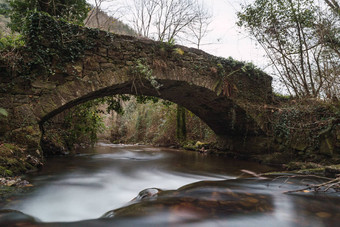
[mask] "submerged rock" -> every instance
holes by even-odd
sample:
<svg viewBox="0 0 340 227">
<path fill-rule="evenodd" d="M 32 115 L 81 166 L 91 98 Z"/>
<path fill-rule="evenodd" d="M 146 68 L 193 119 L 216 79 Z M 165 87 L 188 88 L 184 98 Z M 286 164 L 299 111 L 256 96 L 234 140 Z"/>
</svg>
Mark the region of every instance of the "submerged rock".
<svg viewBox="0 0 340 227">
<path fill-rule="evenodd" d="M 150 188 L 143 190 L 140 192 L 139 193 L 132 201 L 138 201 L 154 198 L 158 197 L 156 196 L 163 190 L 161 190 L 157 188 Z"/>
<path fill-rule="evenodd" d="M 22 212 L 16 210 L 6 209 L 4 210 L 0 210 L 0 226 L 37 226 L 36 223 L 40 221 L 39 220 L 29 215 L 25 214 Z"/>
<path fill-rule="evenodd" d="M 137 202 L 144 200 L 156 199 L 159 193 L 163 191 L 157 188 L 147 188 L 149 189 L 145 189 L 140 192 L 139 193 L 135 198 L 133 198 L 129 204 Z M 111 210 L 104 214 L 101 218 L 113 218 L 115 215 L 115 210 Z"/>
<path fill-rule="evenodd" d="M 203 181 L 187 185 L 177 190 L 169 191 L 164 191 L 154 188 L 146 189 L 140 192 L 138 196 L 132 200 L 134 203 L 128 205 L 124 207 L 110 211 L 102 216 L 104 218 L 129 218 L 133 217 L 165 215 L 165 218 L 175 218 L 180 220 L 193 219 L 199 219 L 224 217 L 230 215 L 238 215 L 262 212 L 271 212 L 273 209 L 273 202 L 271 196 L 267 195 L 247 193 L 229 188 L 225 181 L 217 182 L 208 182 Z"/>
</svg>

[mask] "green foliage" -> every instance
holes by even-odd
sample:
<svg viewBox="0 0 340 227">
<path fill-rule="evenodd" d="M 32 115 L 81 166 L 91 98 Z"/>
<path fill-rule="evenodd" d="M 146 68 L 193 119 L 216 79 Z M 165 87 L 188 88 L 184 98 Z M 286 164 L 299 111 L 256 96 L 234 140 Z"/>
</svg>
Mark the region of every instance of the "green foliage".
<svg viewBox="0 0 340 227">
<path fill-rule="evenodd" d="M 107 113 L 112 112 L 110 111 L 115 111 L 117 113 L 121 115 L 125 113 L 124 112 L 122 105 L 121 107 L 121 103 L 124 101 L 128 101 L 130 100 L 130 96 L 124 95 L 115 95 L 117 96 L 106 97 L 102 99 L 105 100 L 105 101 L 107 105 Z"/>
<path fill-rule="evenodd" d="M 339 59 L 340 55 L 339 48 L 336 44 L 339 39 L 340 24 L 338 19 L 333 18 L 328 14 L 322 11 L 313 0 L 256 0 L 251 4 L 243 6 L 242 11 L 238 13 L 238 26 L 245 28 L 253 38 L 255 38 L 265 50 L 268 58 L 271 62 L 280 78 L 291 94 L 294 94 L 300 97 L 309 96 L 315 97 L 326 96 L 332 96 L 340 91 L 336 87 L 339 82 Z"/>
<path fill-rule="evenodd" d="M 144 65 L 141 59 L 138 59 L 133 67 L 131 67 L 131 70 L 132 74 L 140 80 L 145 79 L 149 81 L 153 88 L 154 88 L 157 90 L 159 90 L 162 86 L 156 79 L 156 78 L 153 74 L 151 69 L 145 64 Z"/>
<path fill-rule="evenodd" d="M 174 47 L 176 43 L 175 44 L 175 39 L 173 38 L 169 38 L 171 39 L 167 41 L 166 44 L 170 47 Z M 162 39 L 161 41 L 163 41 Z"/>
<path fill-rule="evenodd" d="M 288 101 L 293 98 L 293 97 L 289 95 L 285 95 L 278 93 L 274 93 L 273 96 L 274 94 L 274 98 L 275 98 L 280 102 L 284 101 Z"/>
<path fill-rule="evenodd" d="M 262 76 L 267 75 L 265 72 L 255 66 L 253 63 L 249 62 L 240 61 L 236 60 L 231 57 L 225 58 L 220 57 L 216 58 L 216 66 L 218 75 L 223 79 L 232 75 L 239 72 L 242 72 L 242 74 L 245 74 L 251 77 L 257 78 Z M 231 72 L 227 74 L 226 73 L 226 72 Z"/>
<path fill-rule="evenodd" d="M 157 103 L 159 100 L 159 98 L 151 96 L 149 96 L 137 95 L 136 98 L 137 103 L 140 104 L 145 104 L 150 101 L 154 102 L 152 103 Z"/>
<path fill-rule="evenodd" d="M 97 133 L 104 129 L 103 120 L 99 114 L 103 112 L 97 108 L 98 104 L 103 103 L 102 98 L 97 100 L 93 100 L 77 106 L 70 111 L 65 118 L 64 125 L 65 131 L 64 138 L 67 145 L 71 150 L 74 144 L 87 143 L 93 145 L 97 140 Z"/>
<path fill-rule="evenodd" d="M 0 50 L 12 49 L 17 48 L 23 47 L 25 43 L 21 35 L 15 34 L 6 35 L 4 36 L 0 34 Z"/>
<path fill-rule="evenodd" d="M 0 37 L 0 49 L 5 51 L 1 56 L 6 56 L 3 60 L 9 64 L 17 73 L 22 78 L 26 80 L 31 80 L 35 75 L 31 72 L 35 72 L 37 68 L 44 70 L 43 74 L 47 76 L 54 74 L 54 70 L 64 71 L 64 67 L 65 63 L 74 62 L 81 56 L 83 56 L 85 50 L 91 49 L 94 45 L 95 40 L 97 40 L 98 31 L 88 31 L 88 39 L 82 39 L 79 33 L 79 27 L 66 21 L 67 17 L 61 15 L 55 14 L 55 18 L 46 12 L 40 11 L 36 8 L 30 11 L 31 7 L 36 7 L 38 1 L 11 1 L 12 7 L 11 16 L 15 15 L 19 21 L 12 17 L 12 31 L 20 31 L 21 36 L 16 33 L 6 36 Z M 70 1 L 65 5 L 70 6 L 78 1 Z M 74 17 L 81 17 L 81 12 L 79 15 Z M 55 2 L 51 0 L 48 4 Z"/>
<path fill-rule="evenodd" d="M 215 68 L 219 77 L 219 79 L 214 86 L 214 89 L 218 95 L 222 94 L 226 96 L 230 96 L 231 94 L 231 90 L 237 90 L 237 89 L 235 85 L 228 82 L 228 78 L 234 75 L 240 75 L 238 74 L 246 75 L 251 78 L 255 79 L 263 77 L 268 76 L 265 72 L 258 68 L 252 63 L 240 61 L 236 60 L 231 57 L 225 58 L 218 57 L 215 61 L 216 61 L 216 66 Z"/>
<path fill-rule="evenodd" d="M 39 68 L 45 70 L 45 75 L 47 76 L 54 73 L 53 69 L 65 70 L 63 66 L 67 63 L 74 62 L 80 57 L 83 56 L 84 52 L 94 47 L 96 39 L 97 39 L 98 31 L 94 30 L 89 30 L 86 39 L 80 37 L 84 37 L 79 32 L 79 27 L 64 21 L 58 20 L 45 13 L 37 12 L 36 13 L 30 14 L 23 29 L 23 35 L 26 45 L 24 52 L 28 55 L 29 59 L 26 63 L 21 65 L 18 69 L 22 71 L 21 75 L 27 74 L 31 76 L 34 69 Z"/>
<path fill-rule="evenodd" d="M 7 117 L 8 115 L 8 113 L 5 109 L 1 108 L 0 109 L 0 117 L 1 115 Z"/>
<path fill-rule="evenodd" d="M 0 50 L 8 51 L 0 55 L 8 56 L 3 60 L 16 70 L 23 79 L 31 80 L 34 76 L 32 73 L 38 68 L 45 70 L 44 74 L 47 76 L 53 74 L 56 69 L 63 71 L 65 63 L 74 62 L 85 53 L 84 51 L 92 48 L 97 37 L 97 31 L 88 31 L 88 39 L 82 39 L 77 26 L 68 22 L 80 23 L 87 14 L 87 5 L 85 1 L 81 0 L 73 0 L 63 4 L 64 1 L 42 1 L 38 0 L 32 1 L 23 0 L 23 1 L 16 0 L 11 2 L 11 11 L 10 11 L 12 32 L 19 31 L 21 35 L 14 34 L 0 37 Z M 54 9 L 53 13 L 49 12 L 50 4 L 54 4 Z M 21 48 L 25 45 L 26 48 Z"/>
<path fill-rule="evenodd" d="M 156 97 L 150 96 L 148 96 L 139 95 L 135 96 L 136 98 L 136 102 L 139 104 L 145 104 L 149 102 L 152 102 L 154 104 L 159 103 L 159 102 L 165 106 L 168 107 L 174 103 L 171 102 L 166 100 L 162 100 L 162 99 Z"/>
<path fill-rule="evenodd" d="M 13 176 L 13 172 L 10 170 L 9 170 L 2 166 L 0 166 L 0 175 L 6 177 L 8 177 Z"/>
<path fill-rule="evenodd" d="M 71 109 L 67 114 L 64 119 L 63 126 L 63 136 L 67 146 L 71 149 L 74 144 L 78 144 L 83 143 L 93 145 L 97 140 L 97 134 L 101 132 L 105 129 L 103 118 L 103 114 L 105 114 L 101 107 L 106 105 L 106 113 L 109 113 L 113 111 L 120 115 L 124 115 L 124 110 L 121 104 L 122 103 L 130 100 L 130 96 L 124 95 L 115 95 L 115 96 L 100 98 L 79 105 Z"/>
<path fill-rule="evenodd" d="M 176 138 L 177 105 L 175 105 L 171 102 L 159 99 L 155 104 L 153 99 L 146 100 L 142 103 L 138 103 L 135 98 L 130 98 L 132 99 L 124 104 L 124 115 L 118 116 L 112 127 L 112 141 L 119 143 L 142 143 L 168 145 L 179 144 L 183 142 Z M 214 141 L 215 135 L 211 129 L 206 125 L 196 116 L 187 110 L 185 111 L 186 117 L 185 119 L 186 123 L 186 134 L 187 138 L 186 141 L 201 141 L 210 142 Z"/>
<path fill-rule="evenodd" d="M 339 101 L 336 103 L 334 103 L 330 105 L 330 108 L 337 117 L 340 118 L 340 103 Z"/>
<path fill-rule="evenodd" d="M 283 145 L 288 150 L 293 150 L 294 155 L 298 155 L 301 161 L 320 161 L 322 157 L 333 155 L 333 152 L 336 147 L 336 128 L 338 116 L 335 110 L 336 105 L 319 101 L 303 99 L 305 100 L 296 100 L 285 101 L 278 110 L 273 112 L 270 117 L 266 117 L 264 118 L 266 122 L 270 122 L 271 129 L 267 130 L 273 132 L 273 136 L 277 142 Z"/>
<path fill-rule="evenodd" d="M 73 62 L 84 50 L 85 42 L 84 40 L 74 39 L 74 37 L 77 37 L 79 29 L 77 27 L 62 21 L 58 21 L 54 18 L 44 13 L 34 13 L 29 16 L 25 29 L 25 36 L 27 43 L 28 48 L 36 55 L 36 63 L 43 63 L 52 62 L 47 60 L 55 56 L 55 57 L 65 59 L 63 62 Z"/>
<path fill-rule="evenodd" d="M 10 7 L 8 2 L 6 1 L 1 3 L 0 4 L 0 15 L 3 15 L 7 17 L 10 10 Z"/>
<path fill-rule="evenodd" d="M 13 32 L 23 32 L 23 26 L 31 15 L 37 12 L 44 12 L 54 17 L 72 22 L 79 24 L 83 24 L 84 19 L 85 19 L 90 8 L 85 0 L 70 0 L 66 1 L 60 0 L 48 0 L 50 1 L 42 0 L 11 0 L 10 5 L 11 11 L 10 9 L 9 15 L 11 19 L 9 26 Z"/>
</svg>

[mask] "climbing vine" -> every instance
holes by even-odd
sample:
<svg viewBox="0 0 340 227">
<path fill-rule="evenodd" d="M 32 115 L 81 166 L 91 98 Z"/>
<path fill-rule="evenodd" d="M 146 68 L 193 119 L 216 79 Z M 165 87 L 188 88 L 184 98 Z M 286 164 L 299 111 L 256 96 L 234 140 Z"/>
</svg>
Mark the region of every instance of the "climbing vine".
<svg viewBox="0 0 340 227">
<path fill-rule="evenodd" d="M 216 58 L 216 67 L 214 67 L 215 71 L 216 71 L 220 78 L 215 85 L 214 89 L 218 95 L 222 94 L 228 97 L 239 90 L 236 84 L 230 82 L 230 77 L 234 75 L 242 74 L 247 76 L 255 80 L 267 75 L 266 73 L 261 70 L 251 63 L 248 63 L 236 60 L 231 57 L 227 58 Z"/>
<path fill-rule="evenodd" d="M 142 59 L 138 59 L 135 63 L 130 69 L 131 70 L 131 74 L 134 76 L 133 85 L 132 85 L 135 90 L 136 94 L 138 94 L 137 88 L 136 85 L 137 79 L 144 87 L 143 81 L 141 80 L 145 79 L 150 82 L 151 86 L 157 90 L 158 91 L 163 85 L 157 81 L 155 76 L 154 76 L 151 68 L 146 64 L 144 64 Z"/>
<path fill-rule="evenodd" d="M 32 54 L 32 59 L 30 63 L 33 67 L 40 67 L 50 74 L 54 74 L 53 70 L 57 68 L 58 69 L 63 70 L 63 66 L 65 63 L 74 62 L 80 57 L 84 55 L 85 50 L 92 49 L 95 45 L 96 38 L 99 31 L 95 30 L 90 30 L 85 40 L 84 31 L 80 31 L 78 26 L 63 20 L 58 20 L 42 12 L 36 12 L 38 13 L 31 14 L 27 21 L 24 31 L 24 35 L 28 51 Z"/>
<path fill-rule="evenodd" d="M 10 44 L 4 37 L 0 42 L 5 48 L 0 48 L 1 56 L 0 61 L 8 62 L 13 75 L 18 75 L 22 78 L 29 80 L 34 79 L 36 71 L 39 71 L 39 75 L 49 76 L 54 74 L 57 70 L 61 72 L 67 71 L 64 67 L 67 63 L 71 63 L 76 62 L 79 58 L 83 56 L 86 50 L 90 50 L 95 47 L 98 38 L 99 30 L 92 29 L 84 30 L 80 30 L 78 25 L 70 23 L 62 19 L 57 19 L 44 12 L 36 12 L 29 15 L 25 22 L 22 31 L 22 35 L 12 39 Z M 16 49 L 9 49 L 12 45 Z"/>
<path fill-rule="evenodd" d="M 1 108 L 0 109 L 0 117 L 1 115 L 7 117 L 8 115 L 8 113 L 5 109 Z"/>
</svg>

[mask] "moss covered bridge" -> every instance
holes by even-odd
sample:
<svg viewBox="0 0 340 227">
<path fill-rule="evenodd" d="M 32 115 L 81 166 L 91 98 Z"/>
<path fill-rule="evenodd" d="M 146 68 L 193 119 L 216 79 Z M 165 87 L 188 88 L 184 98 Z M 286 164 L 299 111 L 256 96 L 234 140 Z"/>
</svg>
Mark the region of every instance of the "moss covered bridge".
<svg viewBox="0 0 340 227">
<path fill-rule="evenodd" d="M 38 15 L 32 18 L 31 27 L 28 31 L 26 47 L 16 52 L 20 57 L 15 59 L 16 64 L 2 60 L 1 64 L 0 107 L 7 109 L 10 117 L 1 120 L 1 137 L 26 146 L 30 150 L 38 150 L 41 134 L 39 127 L 48 119 L 65 110 L 79 104 L 96 98 L 118 94 L 127 94 L 153 96 L 174 102 L 183 106 L 198 116 L 218 135 L 225 138 L 240 138 L 262 135 L 263 131 L 251 114 L 244 107 L 246 103 L 265 103 L 272 98 L 271 77 L 250 65 L 230 59 L 225 59 L 213 56 L 199 50 L 146 39 L 119 35 L 81 27 L 65 23 L 43 15 Z"/>
</svg>

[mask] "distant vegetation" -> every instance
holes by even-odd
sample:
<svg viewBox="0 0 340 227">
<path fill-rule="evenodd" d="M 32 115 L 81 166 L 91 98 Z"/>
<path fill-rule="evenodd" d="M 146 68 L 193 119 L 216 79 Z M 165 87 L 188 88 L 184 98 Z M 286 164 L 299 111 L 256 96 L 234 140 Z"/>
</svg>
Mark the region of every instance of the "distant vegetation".
<svg viewBox="0 0 340 227">
<path fill-rule="evenodd" d="M 4 0 L 0 0 L 0 38 L 1 36 L 2 35 L 9 34 L 10 30 L 7 26 L 10 20 L 8 16 L 7 14 L 6 16 L 6 12 L 8 12 L 9 8 L 9 4 Z"/>
<path fill-rule="evenodd" d="M 197 141 L 204 142 L 215 142 L 215 134 L 209 127 L 190 111 L 186 111 L 186 140 L 184 141 L 180 139 L 176 136 L 177 106 L 170 102 L 156 99 L 148 99 L 142 103 L 133 98 L 130 101 L 122 103 L 124 110 L 124 114 L 120 115 L 114 114 L 109 122 L 112 122 L 108 126 L 111 133 L 110 137 L 111 141 L 118 143 L 143 143 L 161 145 L 195 144 Z"/>
<path fill-rule="evenodd" d="M 95 28 L 119 34 L 135 36 L 137 34 L 134 30 L 124 23 L 106 14 L 106 13 L 99 9 L 94 8 L 88 13 L 88 17 L 85 19 L 84 23 L 86 27 Z"/>
</svg>

